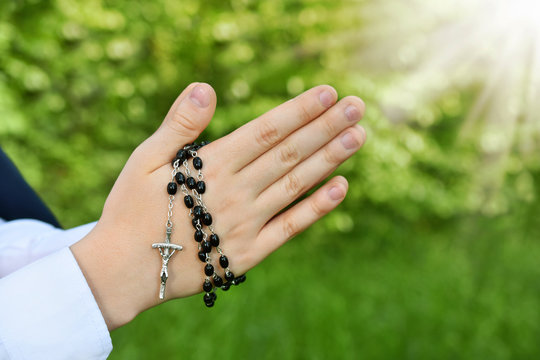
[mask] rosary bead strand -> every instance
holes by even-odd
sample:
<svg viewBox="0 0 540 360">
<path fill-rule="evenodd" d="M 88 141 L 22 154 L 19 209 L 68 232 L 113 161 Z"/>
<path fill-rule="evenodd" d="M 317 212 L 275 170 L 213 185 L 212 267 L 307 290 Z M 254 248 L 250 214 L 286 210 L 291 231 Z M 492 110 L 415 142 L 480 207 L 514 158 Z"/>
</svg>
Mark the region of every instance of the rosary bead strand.
<svg viewBox="0 0 540 360">
<path fill-rule="evenodd" d="M 220 242 L 219 236 L 215 233 L 212 225 L 213 219 L 203 202 L 202 197 L 206 190 L 206 186 L 201 169 L 203 168 L 203 162 L 197 153 L 198 149 L 207 144 L 207 142 L 203 142 L 199 145 L 195 143 L 187 145 L 177 153 L 177 158 L 184 168 L 185 174 L 178 172 L 175 176 L 185 196 L 184 201 L 187 208 L 190 209 L 189 213 L 192 218 L 192 224 L 195 229 L 194 238 L 198 244 L 198 258 L 205 264 L 204 268 L 205 280 L 203 284 L 203 290 L 205 293 L 203 297 L 204 302 L 207 307 L 213 306 L 217 297 L 214 286 L 226 291 L 230 288 L 231 284 L 237 285 L 245 280 L 245 275 L 236 278 L 229 268 L 229 261 L 219 246 Z M 218 263 L 224 270 L 225 281 L 216 271 L 214 267 L 211 263 L 211 254 L 213 246 L 220 256 Z M 192 159 L 192 166 L 197 172 L 197 179 L 191 175 L 188 159 Z M 206 226 L 211 232 L 210 236 L 205 232 L 203 226 Z"/>
<path fill-rule="evenodd" d="M 210 278 L 214 273 L 214 268 L 211 264 L 211 258 L 209 254 L 211 247 L 210 243 L 206 241 L 208 236 L 204 231 L 202 227 L 202 219 L 204 215 L 204 209 L 201 205 L 196 192 L 193 192 L 197 185 L 197 182 L 191 175 L 189 168 L 188 159 L 195 155 L 186 147 L 178 152 L 181 156 L 177 158 L 182 161 L 185 173 L 185 182 L 182 186 L 182 190 L 185 196 L 185 204 L 190 210 L 189 214 L 192 218 L 192 224 L 195 229 L 194 238 L 198 245 L 198 256 L 201 261 L 206 264 L 204 268 L 205 278 L 203 285 L 203 290 L 205 294 L 203 298 L 204 302 L 207 307 L 212 307 L 217 297 Z M 190 195 L 189 190 L 191 190 L 193 195 Z M 202 160 L 199 159 L 202 165 Z"/>
</svg>

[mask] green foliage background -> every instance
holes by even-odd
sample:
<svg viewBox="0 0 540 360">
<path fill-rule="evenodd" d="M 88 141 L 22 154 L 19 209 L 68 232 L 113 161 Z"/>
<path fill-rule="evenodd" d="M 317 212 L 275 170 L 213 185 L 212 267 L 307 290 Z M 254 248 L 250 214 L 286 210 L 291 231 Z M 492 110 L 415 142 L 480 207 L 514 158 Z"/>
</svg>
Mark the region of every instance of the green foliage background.
<svg viewBox="0 0 540 360">
<path fill-rule="evenodd" d="M 369 137 L 362 151 L 338 170 L 351 182 L 348 198 L 338 209 L 250 272 L 248 283 L 223 296 L 212 311 L 202 308 L 199 297 L 171 302 L 143 314 L 127 326 L 112 333 L 114 348 L 111 359 L 181 358 L 186 359 L 393 359 L 397 358 L 528 359 L 540 357 L 540 279 L 538 230 L 539 158 L 535 154 L 525 157 L 513 151 L 494 169 L 484 166 L 489 156 L 478 149 L 474 141 L 460 141 L 458 134 L 476 89 L 449 92 L 408 121 L 395 124 L 384 117 L 379 105 L 380 95 L 396 75 L 375 76 L 354 61 L 361 45 L 350 36 L 362 28 L 364 2 L 304 0 L 156 1 L 57 1 L 20 0 L 0 2 L 0 143 L 67 228 L 98 219 L 109 190 L 132 150 L 156 129 L 179 92 L 193 80 L 211 83 L 218 94 L 218 109 L 205 137 L 217 138 L 313 85 L 329 83 L 342 95 L 358 94 L 369 107 L 363 122 Z"/>
</svg>

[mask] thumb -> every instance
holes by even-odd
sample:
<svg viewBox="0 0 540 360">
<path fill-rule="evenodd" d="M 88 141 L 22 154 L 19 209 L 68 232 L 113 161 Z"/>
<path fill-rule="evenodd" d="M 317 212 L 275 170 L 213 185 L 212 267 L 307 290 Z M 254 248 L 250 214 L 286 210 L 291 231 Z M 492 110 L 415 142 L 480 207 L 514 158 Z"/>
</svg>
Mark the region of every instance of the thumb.
<svg viewBox="0 0 540 360">
<path fill-rule="evenodd" d="M 153 135 L 140 145 L 136 151 L 140 153 L 145 159 L 146 167 L 150 169 L 155 169 L 170 162 L 180 147 L 193 142 L 208 125 L 214 113 L 216 105 L 216 96 L 215 92 L 211 86 L 205 83 L 196 83 L 188 86 L 175 102 L 159 128 Z"/>
</svg>

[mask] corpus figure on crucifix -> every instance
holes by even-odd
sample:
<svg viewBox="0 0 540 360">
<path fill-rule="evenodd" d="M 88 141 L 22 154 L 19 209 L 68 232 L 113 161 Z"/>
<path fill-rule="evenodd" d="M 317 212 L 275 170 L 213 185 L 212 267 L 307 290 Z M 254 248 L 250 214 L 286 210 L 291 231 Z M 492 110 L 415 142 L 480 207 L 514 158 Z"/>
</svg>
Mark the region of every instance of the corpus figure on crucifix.
<svg viewBox="0 0 540 360">
<path fill-rule="evenodd" d="M 180 251 L 184 248 L 180 245 L 172 244 L 171 245 L 170 240 L 172 229 L 172 227 L 167 227 L 166 234 L 166 238 L 164 243 L 156 243 L 152 244 L 152 248 L 158 248 L 162 257 L 162 266 L 160 275 L 161 281 L 159 297 L 162 301 L 164 298 L 166 283 L 168 276 L 168 264 L 170 257 L 174 254 L 176 250 Z"/>
</svg>

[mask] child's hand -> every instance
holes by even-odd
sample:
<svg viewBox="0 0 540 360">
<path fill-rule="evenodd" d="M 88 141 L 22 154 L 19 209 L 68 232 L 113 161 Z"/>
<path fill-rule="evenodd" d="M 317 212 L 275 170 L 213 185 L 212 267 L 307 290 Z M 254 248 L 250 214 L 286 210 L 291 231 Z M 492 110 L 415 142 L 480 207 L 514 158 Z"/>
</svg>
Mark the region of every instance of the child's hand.
<svg viewBox="0 0 540 360">
<path fill-rule="evenodd" d="M 364 113 L 364 103 L 358 97 L 346 97 L 336 104 L 337 94 L 331 86 L 318 86 L 279 106 L 224 137 L 212 142 L 198 151 L 204 163 L 202 170 L 207 187 L 203 199 L 214 220 L 213 225 L 221 240 L 220 246 L 229 259 L 231 271 L 238 275 L 243 274 L 292 237 L 304 230 L 338 205 L 344 199 L 348 186 L 344 177 L 333 178 L 313 194 L 281 214 L 277 214 L 304 193 L 319 183 L 363 145 L 367 134 L 357 123 Z M 195 140 L 208 124 L 215 110 L 216 95 L 208 84 L 196 83 L 187 87 L 174 103 L 159 129 L 135 150 L 123 169 L 106 201 L 102 215 L 93 231 L 71 248 L 85 275 L 110 329 L 123 325 L 143 310 L 158 304 L 159 278 L 162 257 L 150 244 L 164 241 L 168 199 L 166 188 L 171 179 L 171 161 L 182 146 Z M 179 190 L 174 201 L 172 242 L 185 248 L 171 257 L 166 292 L 166 299 L 189 296 L 202 291 L 204 264 L 198 259 L 191 221 Z M 212 260 L 219 258 L 213 249 Z"/>
</svg>

